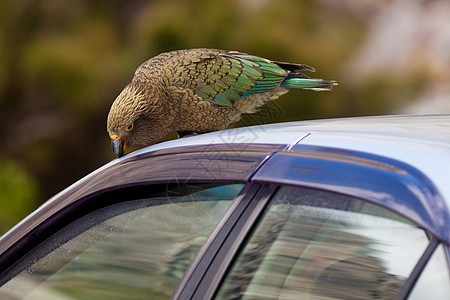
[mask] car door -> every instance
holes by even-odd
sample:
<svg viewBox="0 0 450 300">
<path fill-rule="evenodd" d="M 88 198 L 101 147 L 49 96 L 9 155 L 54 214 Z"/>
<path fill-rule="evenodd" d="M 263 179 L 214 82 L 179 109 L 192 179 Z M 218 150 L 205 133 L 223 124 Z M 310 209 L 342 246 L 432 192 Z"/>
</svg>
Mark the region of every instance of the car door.
<svg viewBox="0 0 450 300">
<path fill-rule="evenodd" d="M 251 145 L 214 145 L 204 148 L 171 150 L 134 159 L 92 175 L 47 204 L 17 228 L 27 232 L 20 238 L 0 256 L 0 266 L 8 265 L 2 269 L 0 295 L 8 298 L 51 299 L 77 298 L 115 299 L 212 299 L 379 299 L 406 298 L 419 299 L 431 290 L 435 299 L 449 296 L 448 253 L 447 228 L 435 220 L 446 220 L 445 210 L 439 209 L 443 204 L 434 186 L 417 170 L 399 162 L 379 157 L 330 149 L 292 147 L 291 151 L 281 151 L 285 146 Z"/>
<path fill-rule="evenodd" d="M 378 156 L 338 149 L 315 147 L 293 147 L 291 151 L 277 152 L 256 173 L 250 181 L 259 187 L 258 192 L 244 199 L 246 207 L 236 219 L 223 225 L 231 229 L 225 233 L 218 233 L 203 252 L 208 257 L 200 273 L 195 269 L 186 272 L 182 282 L 173 295 L 173 299 L 404 299 L 423 299 L 425 294 L 434 299 L 448 299 L 450 295 L 449 261 L 448 254 L 448 212 L 445 203 L 432 183 L 418 170 L 401 162 Z M 213 255 L 208 253 L 209 249 L 216 249 Z M 199 258 L 199 266 L 204 262 Z"/>
</svg>

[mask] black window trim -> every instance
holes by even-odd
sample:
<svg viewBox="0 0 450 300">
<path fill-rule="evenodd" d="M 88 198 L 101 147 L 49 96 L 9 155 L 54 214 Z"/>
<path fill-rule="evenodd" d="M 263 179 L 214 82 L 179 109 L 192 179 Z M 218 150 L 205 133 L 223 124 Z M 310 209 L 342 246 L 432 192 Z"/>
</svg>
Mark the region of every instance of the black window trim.
<svg viewBox="0 0 450 300">
<path fill-rule="evenodd" d="M 278 187 L 278 185 L 248 183 L 243 189 L 222 220 L 210 235 L 185 273 L 178 287 L 172 295 L 171 299 L 211 299 L 215 294 L 239 250 L 243 245 L 245 240 L 264 211 Z M 257 201 L 253 201 L 255 197 L 259 197 Z"/>
<path fill-rule="evenodd" d="M 405 283 L 397 296 L 397 300 L 407 299 L 414 287 L 422 272 L 425 268 L 429 261 L 431 257 L 441 242 L 437 238 L 433 238 L 428 245 L 418 262 L 417 262 L 410 275 L 405 282 Z"/>
</svg>

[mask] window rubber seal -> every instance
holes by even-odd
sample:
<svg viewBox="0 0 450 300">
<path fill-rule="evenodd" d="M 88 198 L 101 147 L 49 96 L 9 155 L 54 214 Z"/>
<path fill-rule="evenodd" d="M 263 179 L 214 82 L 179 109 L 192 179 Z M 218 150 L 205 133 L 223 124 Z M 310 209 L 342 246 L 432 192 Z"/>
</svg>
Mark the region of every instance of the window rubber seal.
<svg viewBox="0 0 450 300">
<path fill-rule="evenodd" d="M 422 272 L 425 268 L 428 262 L 440 243 L 439 239 L 433 238 L 430 242 L 419 260 L 412 271 L 399 293 L 396 299 L 399 300 L 407 299 L 414 287 Z"/>
</svg>

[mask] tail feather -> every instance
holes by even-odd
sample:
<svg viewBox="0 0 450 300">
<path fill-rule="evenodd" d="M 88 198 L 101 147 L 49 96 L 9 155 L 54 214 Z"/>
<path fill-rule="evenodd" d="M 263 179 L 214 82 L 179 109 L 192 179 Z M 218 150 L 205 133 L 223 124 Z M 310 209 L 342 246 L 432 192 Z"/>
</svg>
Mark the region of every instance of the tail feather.
<svg viewBox="0 0 450 300">
<path fill-rule="evenodd" d="M 297 88 L 308 89 L 316 91 L 331 91 L 333 87 L 334 86 L 338 85 L 336 81 L 330 80 L 332 81 L 319 79 L 303 78 L 302 78 L 293 77 L 289 78 L 289 75 L 281 84 L 280 86 L 290 88 Z"/>
<path fill-rule="evenodd" d="M 311 78 L 300 71 L 308 71 L 315 72 L 314 68 L 307 65 L 301 64 L 295 64 L 291 63 L 279 62 L 274 61 L 274 63 L 288 72 L 288 74 L 280 86 L 290 88 L 297 88 L 308 89 L 316 91 L 331 91 L 333 86 L 338 85 L 336 81 L 330 80 L 326 80 Z"/>
</svg>

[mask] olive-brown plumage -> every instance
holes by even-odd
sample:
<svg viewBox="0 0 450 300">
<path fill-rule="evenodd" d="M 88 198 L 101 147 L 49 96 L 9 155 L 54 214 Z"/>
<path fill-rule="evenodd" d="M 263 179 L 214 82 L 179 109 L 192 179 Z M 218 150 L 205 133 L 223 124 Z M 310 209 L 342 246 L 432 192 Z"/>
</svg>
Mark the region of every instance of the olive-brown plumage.
<svg viewBox="0 0 450 300">
<path fill-rule="evenodd" d="M 304 65 L 272 61 L 262 58 L 233 51 L 209 49 L 192 49 L 163 53 L 143 63 L 136 71 L 131 83 L 128 84 L 112 104 L 107 121 L 107 129 L 112 141 L 113 151 L 118 157 L 123 156 L 126 146 L 136 144 L 149 145 L 160 140 L 169 133 L 176 132 L 181 136 L 190 133 L 201 133 L 225 129 L 232 123 L 239 121 L 242 113 L 254 113 L 256 109 L 268 101 L 275 99 L 289 90 L 285 88 L 301 88 L 317 90 L 330 90 L 337 82 L 310 78 L 299 71 L 314 71 L 314 68 Z"/>
</svg>

